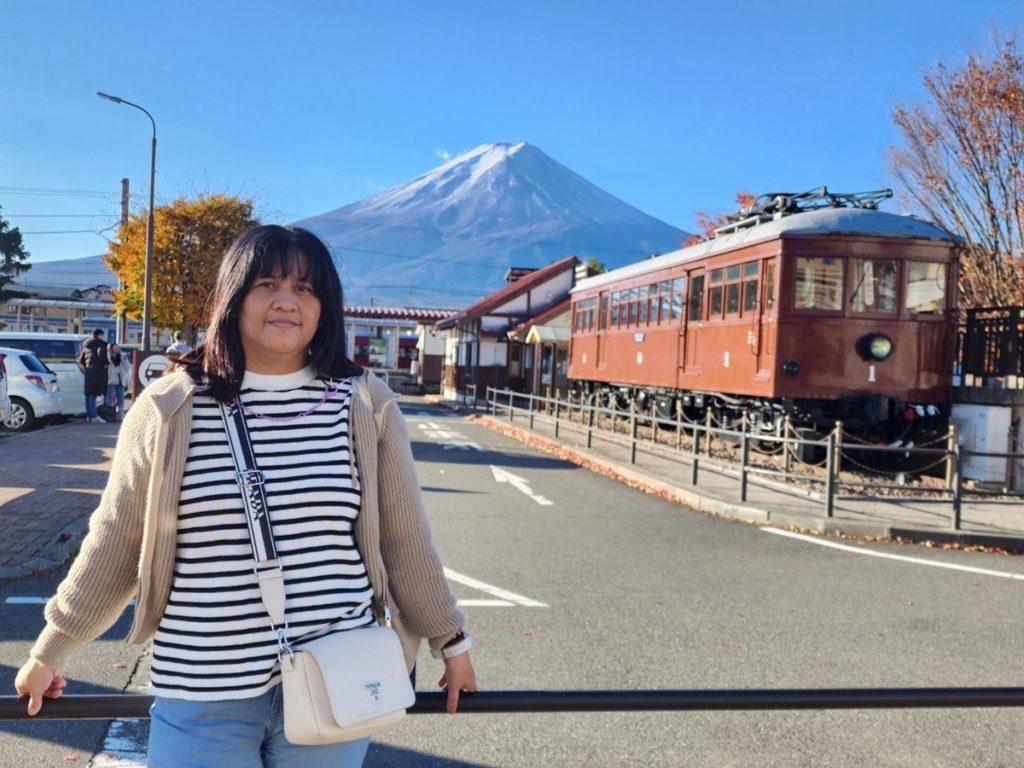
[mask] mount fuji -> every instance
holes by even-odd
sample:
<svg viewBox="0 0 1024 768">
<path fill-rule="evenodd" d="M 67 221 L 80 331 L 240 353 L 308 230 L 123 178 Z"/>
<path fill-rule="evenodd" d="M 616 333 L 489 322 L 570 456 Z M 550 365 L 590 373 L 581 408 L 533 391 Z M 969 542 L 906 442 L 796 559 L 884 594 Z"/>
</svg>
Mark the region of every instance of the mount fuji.
<svg viewBox="0 0 1024 768">
<path fill-rule="evenodd" d="M 688 233 L 648 215 L 609 194 L 527 143 L 482 145 L 413 180 L 330 212 L 293 222 L 318 234 L 330 247 L 341 270 L 346 304 L 460 308 L 500 288 L 509 267 L 540 268 L 572 254 L 584 261 L 592 257 L 611 269 L 680 247 Z M 98 256 L 39 263 L 15 281 L 15 287 L 55 295 L 99 285 L 115 286 L 117 281 Z"/>
<path fill-rule="evenodd" d="M 414 180 L 343 207 L 293 223 L 313 231 L 329 244 L 340 266 L 347 303 L 460 307 L 500 288 L 509 267 L 538 268 L 573 254 L 584 261 L 591 256 L 610 269 L 679 247 L 688 233 L 646 214 L 606 192 L 525 142 L 481 145 Z"/>
</svg>

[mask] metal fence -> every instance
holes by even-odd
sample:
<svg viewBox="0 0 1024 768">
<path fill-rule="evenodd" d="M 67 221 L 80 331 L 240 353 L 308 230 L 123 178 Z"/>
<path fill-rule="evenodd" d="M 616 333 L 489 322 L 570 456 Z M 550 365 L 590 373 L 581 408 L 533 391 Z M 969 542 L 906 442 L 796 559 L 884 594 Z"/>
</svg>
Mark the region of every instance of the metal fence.
<svg viewBox="0 0 1024 768">
<path fill-rule="evenodd" d="M 977 452 L 960 446 L 954 429 L 928 446 L 875 446 L 845 434 L 841 421 L 822 439 L 808 439 L 797 434 L 786 424 L 777 435 L 751 431 L 744 422 L 739 429 L 714 424 L 709 411 L 705 423 L 687 421 L 677 412 L 675 420 L 638 413 L 635 408 L 625 410 L 554 398 L 488 387 L 485 402 L 488 414 L 507 417 L 510 423 L 524 419 L 532 431 L 538 418 L 553 426 L 555 439 L 567 428 L 583 436 L 588 449 L 596 438 L 620 445 L 628 452 L 629 464 L 636 464 L 639 451 L 690 464 L 690 484 L 697 485 L 702 463 L 737 472 L 740 500 L 746 502 L 751 476 L 773 477 L 786 482 L 800 482 L 820 487 L 824 517 L 833 518 L 836 498 L 841 496 L 841 471 L 845 463 L 860 464 L 853 456 L 867 454 L 913 456 L 919 459 L 917 472 L 943 467 L 945 482 L 941 488 L 918 487 L 919 492 L 931 494 L 932 499 L 951 503 L 950 527 L 955 531 L 961 531 L 963 501 L 968 494 L 963 478 L 964 462 L 973 457 L 1024 461 L 1024 453 Z M 857 479 L 857 487 L 875 490 L 906 490 L 905 472 L 891 472 L 894 481 Z M 778 447 L 782 466 L 753 462 L 750 449 L 754 442 Z M 710 455 L 712 438 L 734 445 L 738 454 L 734 462 Z M 659 439 L 659 430 L 675 434 L 674 444 Z M 820 461 L 804 461 L 796 457 L 819 454 Z M 649 425 L 648 434 L 641 434 L 641 425 Z M 688 450 L 683 448 L 684 437 L 690 442 Z"/>
<path fill-rule="evenodd" d="M 1024 706 L 1024 687 L 950 687 L 943 688 L 743 689 L 671 690 L 585 690 L 487 691 L 461 695 L 459 705 L 459 714 L 525 713 L 529 712 L 688 711 L 844 710 L 855 709 L 928 709 L 1016 707 Z M 153 697 L 139 694 L 106 694 L 102 695 L 66 695 L 59 699 L 45 701 L 41 712 L 30 719 L 26 711 L 27 699 L 15 696 L 0 696 L 0 720 L 137 719 L 148 718 Z M 442 692 L 418 693 L 409 714 L 445 714 L 446 694 Z"/>
</svg>

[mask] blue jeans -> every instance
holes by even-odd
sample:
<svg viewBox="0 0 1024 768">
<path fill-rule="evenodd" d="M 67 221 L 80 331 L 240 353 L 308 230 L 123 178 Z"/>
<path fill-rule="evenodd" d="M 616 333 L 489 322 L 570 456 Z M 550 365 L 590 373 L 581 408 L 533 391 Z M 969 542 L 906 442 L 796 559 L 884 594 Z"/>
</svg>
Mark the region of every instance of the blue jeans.
<svg viewBox="0 0 1024 768">
<path fill-rule="evenodd" d="M 104 401 L 105 405 L 112 406 L 116 405 L 117 418 L 122 419 L 124 412 L 124 405 L 125 401 L 124 390 L 124 386 L 119 384 L 108 384 L 106 395 Z"/>
<path fill-rule="evenodd" d="M 277 685 L 257 698 L 203 702 L 157 697 L 151 709 L 148 761 L 149 768 L 277 768 L 288 766 L 298 768 L 359 768 L 363 763 L 370 739 L 317 746 L 293 745 L 284 736 L 281 686 Z"/>
<path fill-rule="evenodd" d="M 93 420 L 98 417 L 97 408 L 97 400 L 96 396 L 86 394 L 85 398 L 86 414 L 87 420 Z"/>
</svg>

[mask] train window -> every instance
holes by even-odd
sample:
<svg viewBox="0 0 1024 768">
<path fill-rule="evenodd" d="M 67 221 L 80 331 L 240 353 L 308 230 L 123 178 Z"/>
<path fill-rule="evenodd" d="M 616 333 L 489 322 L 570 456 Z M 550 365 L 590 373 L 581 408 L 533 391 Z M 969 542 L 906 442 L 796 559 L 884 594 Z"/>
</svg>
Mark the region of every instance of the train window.
<svg viewBox="0 0 1024 768">
<path fill-rule="evenodd" d="M 637 309 L 638 289 L 634 288 L 627 292 L 628 310 L 628 319 L 627 321 L 629 325 L 635 325 L 637 321 Z"/>
<path fill-rule="evenodd" d="M 743 313 L 752 312 L 757 307 L 758 285 L 758 262 L 749 262 L 743 265 Z"/>
<path fill-rule="evenodd" d="M 608 325 L 609 305 L 609 296 L 607 292 L 600 294 L 600 305 L 598 319 L 598 325 L 601 330 L 605 329 Z"/>
<path fill-rule="evenodd" d="M 659 312 L 660 322 L 665 323 L 671 319 L 672 295 L 672 281 L 664 281 L 660 284 L 659 291 L 659 298 L 660 308 Z"/>
<path fill-rule="evenodd" d="M 638 324 L 643 325 L 647 324 L 648 316 L 647 310 L 648 308 L 648 290 L 647 286 L 642 286 L 638 289 L 633 289 L 639 292 L 638 319 Z"/>
<path fill-rule="evenodd" d="M 774 285 L 775 267 L 775 263 L 769 263 L 765 265 L 764 290 L 764 304 L 766 309 L 771 309 L 774 303 L 775 297 Z"/>
<path fill-rule="evenodd" d="M 621 292 L 613 292 L 611 300 L 611 306 L 610 327 L 618 327 L 621 304 Z"/>
<path fill-rule="evenodd" d="M 686 287 L 686 278 L 676 278 L 672 284 L 671 314 L 670 316 L 672 321 L 676 321 L 682 319 L 682 310 Z"/>
<path fill-rule="evenodd" d="M 698 321 L 702 319 L 702 313 L 704 286 L 704 274 L 700 273 L 696 274 L 691 273 L 691 277 L 688 306 L 687 317 L 688 321 Z"/>
<path fill-rule="evenodd" d="M 737 282 L 726 285 L 726 314 L 738 314 L 740 303 L 740 284 Z"/>
<path fill-rule="evenodd" d="M 723 298 L 723 286 L 721 285 L 723 277 L 723 269 L 717 269 L 711 271 L 710 275 L 709 306 L 708 318 L 721 316 L 722 312 Z"/>
<path fill-rule="evenodd" d="M 852 285 L 849 303 L 851 312 L 860 313 L 895 314 L 897 310 L 898 263 L 891 259 L 852 259 L 850 281 Z"/>
<path fill-rule="evenodd" d="M 656 325 L 659 321 L 659 286 L 656 282 L 648 287 L 648 322 Z"/>
<path fill-rule="evenodd" d="M 943 315 L 946 308 L 946 264 L 942 263 L 908 261 L 905 305 L 908 313 L 915 315 Z"/>
<path fill-rule="evenodd" d="M 795 309 L 840 311 L 842 307 L 843 263 L 842 258 L 822 257 L 798 257 L 797 262 L 795 292 Z"/>
</svg>

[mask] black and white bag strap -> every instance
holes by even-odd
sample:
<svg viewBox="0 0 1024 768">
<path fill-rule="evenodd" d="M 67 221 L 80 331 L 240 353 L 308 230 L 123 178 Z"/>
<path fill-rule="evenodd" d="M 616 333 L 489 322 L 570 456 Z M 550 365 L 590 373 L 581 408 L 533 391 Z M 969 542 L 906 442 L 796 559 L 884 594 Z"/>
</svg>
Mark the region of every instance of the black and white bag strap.
<svg viewBox="0 0 1024 768">
<path fill-rule="evenodd" d="M 265 477 L 258 467 L 241 405 L 237 399 L 229 405 L 221 403 L 220 409 L 236 471 L 235 476 L 243 501 L 254 562 L 254 568 L 264 605 L 271 619 L 272 626 L 277 634 L 280 651 L 292 653 L 287 637 L 287 624 L 285 620 L 285 594 L 282 565 L 277 555 L 264 485 Z"/>
</svg>

